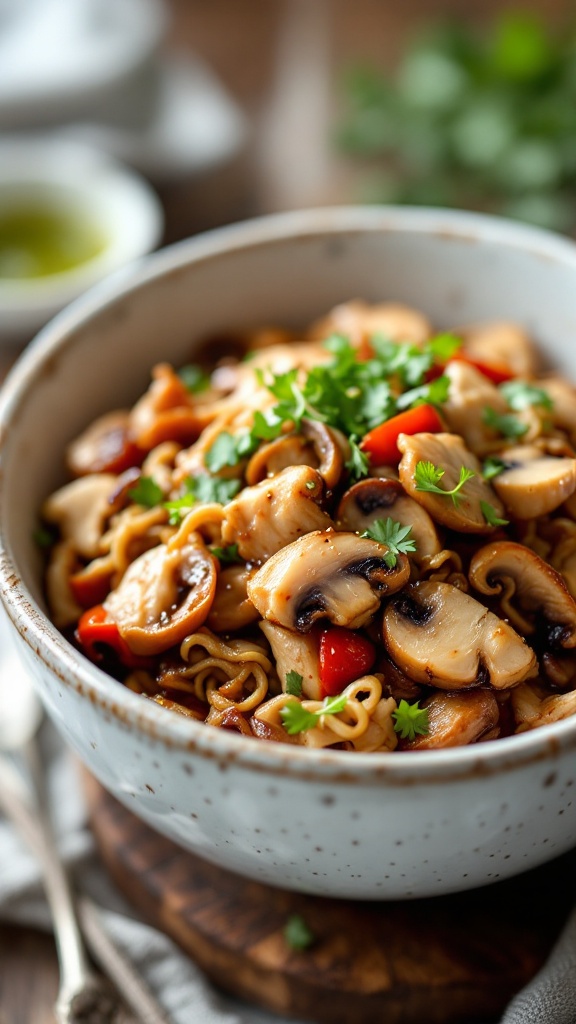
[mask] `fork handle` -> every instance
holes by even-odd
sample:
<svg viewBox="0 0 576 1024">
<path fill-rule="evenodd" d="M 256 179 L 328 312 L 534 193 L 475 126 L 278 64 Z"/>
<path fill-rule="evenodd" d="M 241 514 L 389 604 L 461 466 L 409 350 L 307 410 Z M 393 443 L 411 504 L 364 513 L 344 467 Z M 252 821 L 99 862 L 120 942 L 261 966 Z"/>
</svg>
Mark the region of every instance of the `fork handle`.
<svg viewBox="0 0 576 1024">
<path fill-rule="evenodd" d="M 0 808 L 12 822 L 37 859 L 41 867 L 45 891 L 51 912 L 60 969 L 60 984 L 55 1010 L 58 1024 L 111 1024 L 117 1014 L 118 1004 L 106 982 L 99 979 L 91 972 L 76 918 L 73 896 L 68 876 L 59 857 L 43 794 L 45 787 L 41 781 L 37 802 L 31 803 L 30 793 L 9 759 L 0 754 Z M 24 753 L 35 785 L 42 778 L 38 750 L 34 741 L 30 741 Z"/>
</svg>

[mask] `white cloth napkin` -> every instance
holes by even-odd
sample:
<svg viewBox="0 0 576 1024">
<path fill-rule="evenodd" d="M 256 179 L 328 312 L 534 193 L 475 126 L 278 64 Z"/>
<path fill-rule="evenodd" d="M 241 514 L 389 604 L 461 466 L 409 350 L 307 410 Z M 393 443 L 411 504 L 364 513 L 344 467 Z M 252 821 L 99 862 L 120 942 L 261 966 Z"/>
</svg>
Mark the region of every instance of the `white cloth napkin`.
<svg viewBox="0 0 576 1024">
<path fill-rule="evenodd" d="M 77 889 L 91 897 L 103 911 L 103 921 L 111 937 L 152 991 L 172 1024 L 290 1024 L 280 1017 L 240 1003 L 216 991 L 199 970 L 167 937 L 140 921 L 111 882 L 99 860 L 87 823 L 85 806 L 73 761 L 57 739 L 50 726 L 46 726 L 43 734 L 49 763 L 48 783 L 61 856 L 72 869 Z M 501 1024 L 576 1024 L 576 915 L 574 911 L 545 966 L 527 987 L 515 997 L 502 1017 Z M 9 824 L 0 819 L 0 916 L 2 920 L 50 929 L 50 921 L 35 862 Z"/>
</svg>

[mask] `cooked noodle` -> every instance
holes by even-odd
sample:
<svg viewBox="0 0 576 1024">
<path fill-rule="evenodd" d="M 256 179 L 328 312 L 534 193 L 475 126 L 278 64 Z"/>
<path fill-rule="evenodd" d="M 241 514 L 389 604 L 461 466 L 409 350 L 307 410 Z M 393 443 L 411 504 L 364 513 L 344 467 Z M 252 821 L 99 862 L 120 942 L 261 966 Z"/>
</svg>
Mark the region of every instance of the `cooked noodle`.
<svg viewBox="0 0 576 1024">
<path fill-rule="evenodd" d="M 71 444 L 67 456 L 73 480 L 46 499 L 41 515 L 54 534 L 46 571 L 46 594 L 54 621 L 89 656 L 128 688 L 171 712 L 257 739 L 364 753 L 401 751 L 483 741 L 531 729 L 576 713 L 576 392 L 565 380 L 540 374 L 536 349 L 519 326 L 498 324 L 463 328 L 459 335 L 435 335 L 423 314 L 403 307 L 350 302 L 332 311 L 299 338 L 275 329 L 244 336 L 241 351 L 211 369 L 199 391 L 186 389 L 186 377 L 164 362 L 153 368 L 151 386 L 131 410 L 106 413 Z"/>
</svg>

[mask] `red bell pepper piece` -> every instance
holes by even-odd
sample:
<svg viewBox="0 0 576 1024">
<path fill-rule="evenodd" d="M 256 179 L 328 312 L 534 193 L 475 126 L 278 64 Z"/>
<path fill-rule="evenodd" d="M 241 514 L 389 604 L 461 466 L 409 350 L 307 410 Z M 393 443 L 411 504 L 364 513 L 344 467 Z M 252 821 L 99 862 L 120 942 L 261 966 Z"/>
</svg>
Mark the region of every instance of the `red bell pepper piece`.
<svg viewBox="0 0 576 1024">
<path fill-rule="evenodd" d="M 92 573 L 88 573 L 83 569 L 69 577 L 70 588 L 74 597 L 78 604 L 85 608 L 90 608 L 95 605 L 100 604 L 106 597 L 110 589 L 110 572 L 100 575 Z"/>
<path fill-rule="evenodd" d="M 438 433 L 445 429 L 438 413 L 432 405 L 424 403 L 394 416 L 366 434 L 360 444 L 360 448 L 369 454 L 374 465 L 397 465 L 401 457 L 397 444 L 398 435 L 402 433 L 411 434 L 426 432 Z"/>
<path fill-rule="evenodd" d="M 451 361 L 462 361 L 475 368 L 493 383 L 497 385 L 513 379 L 514 375 L 508 368 L 503 365 L 488 363 L 478 360 L 467 355 L 463 352 L 459 352 L 451 357 Z"/>
<path fill-rule="evenodd" d="M 117 624 L 109 618 L 106 609 L 101 605 L 96 605 L 83 613 L 79 620 L 75 634 L 77 640 L 90 660 L 97 662 L 103 660 L 104 655 L 101 647 L 108 647 L 114 652 L 122 664 L 129 668 L 150 668 L 154 663 L 151 658 L 134 654 L 120 634 Z"/>
<path fill-rule="evenodd" d="M 319 674 L 323 696 L 336 696 L 350 683 L 370 671 L 376 659 L 376 650 L 374 644 L 365 637 L 349 629 L 341 627 L 331 627 L 321 632 L 319 640 Z"/>
</svg>

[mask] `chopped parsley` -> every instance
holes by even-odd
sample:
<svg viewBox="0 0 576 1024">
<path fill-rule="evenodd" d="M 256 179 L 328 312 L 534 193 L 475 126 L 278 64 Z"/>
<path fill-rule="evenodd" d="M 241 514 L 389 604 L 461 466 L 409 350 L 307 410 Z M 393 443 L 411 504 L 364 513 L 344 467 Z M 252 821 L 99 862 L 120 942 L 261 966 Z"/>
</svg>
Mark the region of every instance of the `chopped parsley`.
<svg viewBox="0 0 576 1024">
<path fill-rule="evenodd" d="M 490 480 L 497 476 L 506 469 L 506 464 L 499 458 L 495 456 L 489 456 L 485 461 L 483 465 L 482 473 L 484 480 Z"/>
<path fill-rule="evenodd" d="M 319 723 L 322 716 L 336 714 L 344 710 L 346 706 L 347 698 L 345 694 L 341 694 L 335 697 L 326 697 L 319 712 L 311 712 L 304 708 L 302 704 L 296 700 L 287 703 L 280 711 L 284 727 L 289 735 L 294 735 L 315 727 Z"/>
<path fill-rule="evenodd" d="M 164 494 L 162 490 L 152 477 L 144 476 L 140 476 L 135 486 L 128 491 L 129 498 L 134 502 L 147 508 L 152 508 L 162 503 L 164 498 Z"/>
<path fill-rule="evenodd" d="M 284 940 L 291 949 L 302 951 L 310 947 L 315 942 L 315 936 L 300 914 L 293 914 L 288 918 L 283 931 Z"/>
<path fill-rule="evenodd" d="M 542 389 L 525 381 L 515 379 L 504 383 L 500 385 L 500 390 L 510 408 L 516 411 L 522 410 L 531 406 L 539 406 L 549 411 L 553 409 L 553 402 L 547 393 Z"/>
<path fill-rule="evenodd" d="M 195 364 L 189 364 L 180 368 L 177 374 L 187 390 L 192 393 L 200 393 L 207 390 L 210 386 L 211 380 L 209 375 L 202 368 Z"/>
<path fill-rule="evenodd" d="M 356 481 L 368 475 L 370 464 L 369 456 L 360 448 L 356 438 L 353 434 L 349 439 L 350 451 L 350 458 L 345 462 L 345 467 L 348 471 L 352 481 Z"/>
<path fill-rule="evenodd" d="M 483 411 L 482 419 L 485 424 L 504 436 L 509 439 L 515 440 L 523 436 L 528 431 L 528 425 L 523 423 L 514 414 L 499 414 L 493 408 L 488 406 Z"/>
<path fill-rule="evenodd" d="M 239 554 L 238 545 L 237 543 L 222 547 L 212 547 L 210 550 L 212 555 L 217 558 L 222 565 L 242 563 L 243 560 Z"/>
<path fill-rule="evenodd" d="M 419 461 L 416 466 L 414 476 L 417 490 L 436 494 L 446 497 L 451 497 L 453 503 L 457 508 L 462 497 L 461 491 L 465 483 L 476 475 L 473 471 L 461 465 L 458 483 L 451 490 L 446 490 L 438 486 L 446 471 L 428 461 Z"/>
<path fill-rule="evenodd" d="M 389 516 L 385 519 L 376 519 L 367 530 L 362 533 L 360 537 L 367 537 L 387 546 L 389 550 L 384 560 L 389 569 L 396 565 L 398 554 L 416 551 L 416 544 L 414 539 L 410 536 L 412 527 L 403 525 Z"/>
<path fill-rule="evenodd" d="M 488 524 L 494 526 L 503 526 L 508 525 L 509 521 L 499 517 L 495 508 L 489 503 L 484 501 L 480 501 L 480 508 L 485 519 Z"/>
<path fill-rule="evenodd" d="M 399 734 L 402 739 L 407 739 L 411 740 L 415 739 L 416 735 L 426 735 L 429 731 L 429 718 L 427 708 L 419 708 L 419 701 L 411 704 L 404 699 L 401 699 L 396 710 L 392 714 L 394 721 L 394 730 Z"/>
<path fill-rule="evenodd" d="M 294 670 L 290 670 L 286 675 L 286 692 L 291 695 L 299 698 L 302 694 L 303 676 Z"/>
<path fill-rule="evenodd" d="M 201 474 L 194 477 L 188 477 L 184 482 L 184 490 L 180 497 L 163 503 L 164 507 L 169 511 L 169 523 L 175 526 L 196 502 L 205 504 L 216 503 L 225 504 L 235 496 L 241 487 L 240 481 L 233 479 L 229 480 L 211 476 L 207 474 Z"/>
<path fill-rule="evenodd" d="M 223 468 L 236 466 L 243 458 L 253 453 L 258 444 L 249 431 L 243 431 L 235 435 L 223 430 L 217 437 L 205 454 L 204 461 L 207 468 L 213 473 L 217 473 Z"/>
<path fill-rule="evenodd" d="M 43 549 L 49 549 L 55 542 L 55 535 L 51 530 L 44 526 L 40 525 L 33 532 L 33 540 L 37 546 Z"/>
</svg>

